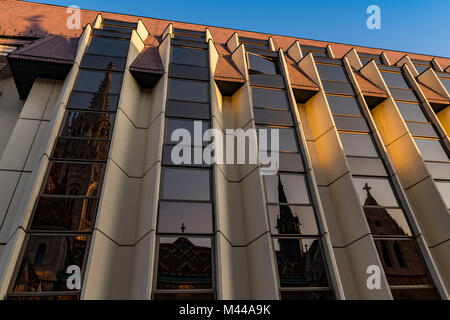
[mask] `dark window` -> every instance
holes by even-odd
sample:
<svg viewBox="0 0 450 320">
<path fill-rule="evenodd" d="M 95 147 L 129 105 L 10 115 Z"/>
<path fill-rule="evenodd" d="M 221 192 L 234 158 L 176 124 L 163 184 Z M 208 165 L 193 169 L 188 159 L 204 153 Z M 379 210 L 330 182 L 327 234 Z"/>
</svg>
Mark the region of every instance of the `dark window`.
<svg viewBox="0 0 450 320">
<path fill-rule="evenodd" d="M 346 75 L 342 67 L 343 66 L 330 65 L 320 64 L 316 64 L 317 69 L 321 78 L 321 80 L 328 80 L 337 81 L 348 82 L 347 76 Z"/>
<path fill-rule="evenodd" d="M 175 150 L 176 154 L 183 160 L 182 163 L 173 163 L 174 159 L 172 157 L 172 153 L 175 146 L 169 145 L 164 145 L 163 150 L 163 165 L 173 166 L 174 165 L 182 165 L 188 167 L 211 167 L 211 165 L 206 163 L 203 158 L 204 148 L 200 147 L 192 146 L 194 147 L 187 146 L 183 146 L 183 148 Z M 202 157 L 198 157 L 199 161 L 194 157 L 196 152 Z M 190 156 L 186 155 L 185 152 L 190 152 Z M 184 157 L 186 157 L 188 161 L 184 161 Z"/>
<path fill-rule="evenodd" d="M 344 83 L 329 81 L 322 81 L 323 86 L 326 93 L 343 94 L 351 95 L 353 94 L 353 90 L 350 84 L 348 83 Z"/>
<path fill-rule="evenodd" d="M 137 28 L 137 23 L 122 21 L 110 19 L 103 19 L 102 24 L 103 22 L 103 26 L 107 25 L 120 26 L 124 28 L 133 28 L 133 29 Z"/>
<path fill-rule="evenodd" d="M 8 296 L 6 300 L 13 301 L 62 301 L 79 300 L 79 296 L 77 295 L 35 295 L 27 296 L 22 295 L 18 296 Z"/>
<path fill-rule="evenodd" d="M 160 237 L 157 280 L 157 290 L 192 289 L 212 289 L 212 242 L 210 238 L 177 237 Z"/>
<path fill-rule="evenodd" d="M 93 227 L 94 218 L 97 206 L 97 199 L 93 198 L 64 198 L 40 197 L 37 203 L 33 219 L 30 228 L 32 230 L 48 230 L 69 231 L 90 232 Z"/>
<path fill-rule="evenodd" d="M 212 204 L 210 203 L 173 202 L 161 201 L 159 209 L 158 232 L 161 233 L 176 233 L 199 234 L 212 234 L 213 230 L 212 209 Z"/>
<path fill-rule="evenodd" d="M 374 157 L 378 157 L 378 153 L 375 149 L 373 142 L 370 135 L 368 134 L 344 133 L 339 133 L 341 141 L 343 145 L 344 151 L 347 156 L 361 156 Z"/>
<path fill-rule="evenodd" d="M 162 198 L 168 200 L 186 200 L 209 201 L 211 200 L 210 191 L 210 171 L 207 169 L 198 169 L 194 170 L 190 169 L 170 168 L 164 168 L 163 175 L 163 187 Z"/>
<path fill-rule="evenodd" d="M 273 88 L 278 88 L 282 89 L 286 87 L 285 86 L 284 81 L 282 77 L 278 75 L 262 74 L 249 74 L 250 80 L 250 84 L 254 86 L 266 87 Z"/>
<path fill-rule="evenodd" d="M 289 126 L 293 125 L 292 118 L 290 112 L 288 111 L 275 110 L 267 109 L 254 108 L 255 123 L 259 124 L 263 124 L 284 125 Z"/>
<path fill-rule="evenodd" d="M 319 231 L 318 230 L 313 207 L 307 206 L 301 206 L 285 205 L 281 206 L 275 205 L 268 205 L 268 210 L 271 233 L 274 235 L 280 234 L 281 235 L 318 235 Z"/>
<path fill-rule="evenodd" d="M 366 122 L 364 118 L 360 117 L 344 116 L 339 116 L 335 115 L 334 118 L 335 123 L 338 130 L 353 131 L 364 131 L 368 133 L 369 129 Z"/>
<path fill-rule="evenodd" d="M 200 102 L 205 103 L 209 102 L 209 87 L 208 82 L 194 81 L 175 79 L 169 79 L 169 99 L 179 100 L 183 100 L 195 102 Z"/>
<path fill-rule="evenodd" d="M 34 263 L 35 265 L 39 265 L 43 264 L 45 257 L 47 249 L 47 245 L 44 243 L 43 243 L 39 245 L 35 258 Z"/>
<path fill-rule="evenodd" d="M 175 63 L 191 65 L 203 67 L 208 67 L 208 51 L 182 47 L 172 46 L 172 56 L 171 63 Z"/>
<path fill-rule="evenodd" d="M 129 45 L 129 41 L 125 40 L 108 38 L 92 37 L 89 47 L 87 51 L 88 54 L 94 54 L 111 56 L 122 57 L 126 57 L 128 54 Z"/>
<path fill-rule="evenodd" d="M 309 204 L 310 202 L 306 181 L 304 175 L 296 174 L 279 174 L 277 175 L 263 176 L 266 192 L 266 199 L 267 203 L 280 203 L 303 204 Z"/>
<path fill-rule="evenodd" d="M 254 107 L 264 107 L 282 109 L 288 109 L 288 102 L 285 90 L 277 90 L 258 88 L 252 88 L 253 98 L 253 103 Z"/>
<path fill-rule="evenodd" d="M 423 112 L 419 104 L 415 104 L 407 103 L 396 102 L 398 108 L 402 116 L 405 121 L 419 121 L 426 122 L 428 121 Z"/>
<path fill-rule="evenodd" d="M 438 136 L 431 123 L 425 123 L 411 122 L 407 121 L 406 124 L 408 127 L 410 131 L 413 136 L 431 137 L 435 137 L 437 138 Z"/>
<path fill-rule="evenodd" d="M 328 287 L 329 285 L 325 263 L 322 253 L 320 239 L 310 239 L 303 238 L 299 239 L 273 239 L 276 255 L 280 285 L 282 288 L 295 287 Z"/>
<path fill-rule="evenodd" d="M 156 301 L 162 301 L 166 300 L 171 301 L 181 300 L 182 301 L 187 301 L 198 300 L 202 301 L 213 300 L 215 299 L 215 294 L 213 293 L 189 293 L 179 292 L 176 292 L 172 293 L 155 293 L 153 299 Z"/>
<path fill-rule="evenodd" d="M 421 153 L 424 160 L 435 161 L 450 161 L 450 160 L 443 147 L 439 140 L 427 139 L 415 138 L 415 142 Z"/>
<path fill-rule="evenodd" d="M 108 139 L 109 138 L 114 121 L 114 115 L 110 113 L 84 112 L 78 111 L 69 111 L 66 116 L 64 125 L 61 136 L 68 137 L 72 137 Z"/>
<path fill-rule="evenodd" d="M 75 265 L 82 269 L 83 265 L 83 259 L 85 254 L 88 238 L 85 236 L 67 236 L 31 235 L 28 241 L 13 291 L 14 293 L 23 292 L 61 292 L 70 291 L 67 287 L 66 281 L 68 276 L 66 272 L 68 266 Z M 34 263 L 36 256 L 39 252 L 39 248 L 42 248 L 42 243 L 47 246 L 45 257 L 41 263 L 37 264 Z"/>
<path fill-rule="evenodd" d="M 250 71 L 258 73 L 269 74 L 274 75 L 279 74 L 278 67 L 277 69 L 277 64 L 275 61 L 256 54 L 248 53 L 249 69 Z"/>
<path fill-rule="evenodd" d="M 444 86 L 447 90 L 449 93 L 450 91 L 450 79 L 440 78 L 441 81 Z"/>
<path fill-rule="evenodd" d="M 106 72 L 91 71 L 87 70 L 81 70 L 79 74 L 78 81 L 75 90 L 79 91 L 83 91 L 99 93 L 104 94 L 116 94 L 120 93 L 122 81 L 122 74 L 118 73 Z"/>
<path fill-rule="evenodd" d="M 351 115 L 360 116 L 361 114 L 359 107 L 356 101 L 355 97 L 337 96 L 327 95 L 327 99 L 332 113 L 334 114 Z"/>
<path fill-rule="evenodd" d="M 133 29 L 121 27 L 115 26 L 103 25 L 102 28 L 103 30 L 107 30 L 119 32 L 126 33 L 131 33 Z"/>
<path fill-rule="evenodd" d="M 391 92 L 393 98 L 396 100 L 414 101 L 414 102 L 418 101 L 417 98 L 414 93 L 413 90 L 409 89 L 404 89 L 390 88 L 390 92 Z"/>
<path fill-rule="evenodd" d="M 169 100 L 167 103 L 167 116 L 190 118 L 202 119 L 206 120 L 210 118 L 210 105 L 206 103 L 197 103 L 181 101 L 177 101 Z"/>
<path fill-rule="evenodd" d="M 100 161 L 104 161 L 107 159 L 109 147 L 109 141 L 98 140 L 58 138 L 53 154 L 53 158 L 58 159 L 89 160 L 94 161 L 98 160 Z"/>
<path fill-rule="evenodd" d="M 274 147 L 272 143 L 272 131 L 278 131 L 279 138 L 279 142 L 278 151 L 297 152 L 298 150 L 295 132 L 293 128 L 271 127 L 261 126 L 257 126 L 259 142 L 266 141 L 267 143 L 266 149 L 260 144 L 260 150 L 274 150 Z M 261 135 L 261 130 L 266 130 L 266 139 L 260 139 Z"/>
<path fill-rule="evenodd" d="M 283 152 L 278 152 L 279 162 L 279 171 L 290 172 L 305 172 L 302 159 L 301 155 L 297 153 Z M 269 168 L 270 164 L 266 165 L 262 165 L 263 168 Z M 274 156 L 278 155 L 276 154 L 278 153 L 274 152 Z"/>
<path fill-rule="evenodd" d="M 209 72 L 208 68 L 205 68 L 192 66 L 173 64 L 171 64 L 170 69 L 169 75 L 170 77 L 174 77 L 190 79 L 199 80 L 203 80 L 207 81 L 209 78 Z"/>
<path fill-rule="evenodd" d="M 180 129 L 185 129 L 189 131 L 192 141 L 187 141 L 188 145 L 193 145 L 197 146 L 204 145 L 208 144 L 210 140 L 203 142 L 203 138 L 206 130 L 210 129 L 210 122 L 208 121 L 187 120 L 181 119 L 176 119 L 168 118 L 166 124 L 166 136 L 165 143 L 170 144 L 177 144 L 182 141 L 172 141 L 172 135 L 175 130 Z M 201 134 L 200 141 L 197 142 L 195 138 L 195 128 L 196 122 L 201 128 Z M 183 145 L 186 144 L 184 141 Z"/>
<path fill-rule="evenodd" d="M 393 264 L 392 263 L 391 257 L 390 257 L 388 249 L 385 241 L 378 241 L 379 246 L 380 244 L 381 250 L 381 254 L 383 258 L 382 261 L 385 267 L 387 267 L 392 268 Z M 386 273 L 386 268 L 384 268 L 385 270 Z M 378 249 L 378 246 L 377 247 Z"/>
<path fill-rule="evenodd" d="M 110 111 L 116 111 L 118 104 L 118 95 L 106 95 L 98 93 L 73 92 L 70 99 L 69 104 L 69 108 L 89 110 Z"/>
<path fill-rule="evenodd" d="M 391 289 L 391 292 L 394 300 L 405 300 L 409 301 L 414 300 L 440 300 L 440 296 L 439 295 L 434 288 L 416 289 L 410 289 L 404 288 L 406 289 Z"/>
<path fill-rule="evenodd" d="M 395 241 L 393 244 L 394 251 L 397 259 L 398 265 L 402 268 L 406 268 L 405 260 L 404 259 L 401 246 L 398 241 Z"/>
<path fill-rule="evenodd" d="M 378 253 L 384 256 L 383 252 L 390 257 L 394 256 L 396 251 L 393 244 L 397 243 L 398 248 L 402 253 L 404 257 L 408 257 L 408 263 L 401 267 L 390 260 L 389 263 L 384 259 L 382 259 L 383 264 L 385 267 L 385 273 L 390 286 L 413 285 L 431 285 L 432 283 L 426 270 L 426 268 L 418 251 L 414 240 L 375 240 L 376 246 L 379 252 L 381 246 L 382 253 Z"/>
<path fill-rule="evenodd" d="M 393 87 L 398 88 L 409 89 L 409 86 L 405 79 L 401 73 L 383 72 L 381 72 L 382 75 L 388 87 Z"/>
<path fill-rule="evenodd" d="M 419 74 L 420 74 L 429 68 L 431 66 L 415 65 L 414 66 Z"/>
<path fill-rule="evenodd" d="M 124 58 L 111 57 L 94 55 L 85 54 L 81 63 L 80 67 L 85 68 L 100 69 L 114 71 L 124 71 L 125 69 L 126 59 Z"/>
<path fill-rule="evenodd" d="M 50 167 L 50 171 L 47 178 L 43 193 L 47 195 L 63 195 L 86 196 L 96 196 L 102 174 L 103 168 L 103 164 L 89 164 L 71 163 L 53 162 Z"/>
<path fill-rule="evenodd" d="M 358 175 L 381 176 L 387 176 L 387 173 L 382 162 L 379 158 L 374 158 L 356 157 L 348 156 L 347 159 L 349 165 L 353 175 Z"/>
<path fill-rule="evenodd" d="M 335 300 L 335 298 L 332 291 L 331 290 L 317 291 L 312 291 L 306 290 L 308 291 L 281 291 L 281 299 L 284 300 L 307 301 L 312 300 L 310 301 L 319 300 Z"/>
<path fill-rule="evenodd" d="M 97 29 L 93 29 L 92 34 L 93 35 L 95 36 L 110 37 L 125 39 L 127 39 L 127 40 L 131 38 L 131 33 L 126 33 L 118 32 L 110 30 Z"/>
</svg>

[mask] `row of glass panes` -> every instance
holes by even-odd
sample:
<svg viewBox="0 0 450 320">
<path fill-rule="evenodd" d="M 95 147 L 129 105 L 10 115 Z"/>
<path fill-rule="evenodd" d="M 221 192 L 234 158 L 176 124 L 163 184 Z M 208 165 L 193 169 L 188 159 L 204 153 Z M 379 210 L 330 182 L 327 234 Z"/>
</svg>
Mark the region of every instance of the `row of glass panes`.
<svg viewBox="0 0 450 320">
<path fill-rule="evenodd" d="M 187 129 L 194 137 L 194 121 L 202 121 L 202 135 L 210 126 L 209 82 L 208 51 L 195 45 L 195 43 L 204 43 L 204 35 L 193 31 L 175 29 L 174 36 L 171 51 L 171 61 L 169 71 L 169 90 L 166 108 L 166 120 L 163 153 L 163 163 L 157 228 L 158 240 L 157 275 L 155 281 L 153 298 L 157 300 L 182 299 L 214 299 L 214 244 L 213 240 L 214 228 L 213 216 L 212 173 L 210 167 L 204 163 L 198 164 L 193 163 L 195 151 L 202 153 L 207 142 L 190 146 L 192 164 L 175 165 L 172 160 L 172 151 L 178 141 L 171 141 L 172 133 L 177 129 Z M 190 268 L 182 268 L 183 264 L 188 264 Z"/>
<path fill-rule="evenodd" d="M 406 295 L 418 297 L 417 295 L 428 295 L 433 298 L 438 298 L 433 288 L 425 266 L 419 253 L 405 214 L 399 203 L 390 179 L 387 173 L 367 124 L 363 125 L 347 122 L 341 123 L 340 117 L 357 117 L 362 123 L 366 121 L 354 96 L 339 96 L 327 94 L 329 105 L 337 126 L 342 144 L 352 173 L 354 186 L 363 209 L 370 229 L 374 237 L 377 250 L 390 286 L 396 286 L 399 290 L 392 290 L 395 299 L 404 297 Z M 331 78 L 330 74 L 341 68 L 341 71 L 333 77 L 342 81 L 346 75 L 342 66 L 321 66 L 321 74 L 327 78 Z M 410 289 L 417 285 L 424 286 L 422 291 L 416 292 Z"/>
<path fill-rule="evenodd" d="M 20 296 L 13 296 L 9 299 L 22 299 L 63 300 L 78 299 L 78 291 L 69 290 L 66 283 L 67 277 L 66 270 L 69 265 L 78 265 L 83 271 L 86 254 L 94 224 L 104 169 L 108 154 L 111 135 L 113 129 L 118 97 L 120 92 L 129 41 L 125 40 L 93 36 L 87 51 L 82 61 L 79 74 L 64 118 L 62 127 L 53 150 L 49 167 L 27 231 L 29 235 L 21 264 L 11 291 Z M 126 32 L 130 29 L 110 25 L 113 33 L 122 31 Z M 54 292 L 66 292 L 71 295 L 55 295 Z M 85 94 L 84 100 L 77 98 L 77 94 Z M 36 293 L 31 297 L 26 294 Z"/>
<path fill-rule="evenodd" d="M 444 200 L 448 208 L 450 208 L 450 160 L 448 152 L 442 142 L 440 137 L 416 98 L 407 101 L 403 101 L 394 97 L 398 108 L 414 139 L 417 146 L 421 153 L 427 167 L 435 180 L 436 185 Z M 411 90 L 402 73 L 384 72 L 380 72 L 392 93 L 392 87 L 399 88 L 407 90 Z"/>
<path fill-rule="evenodd" d="M 284 83 L 282 87 L 270 88 L 270 79 L 264 87 L 251 86 L 254 116 L 257 129 L 267 129 L 270 138 L 272 130 L 279 130 L 280 166 L 278 174 L 263 176 L 267 205 L 267 209 L 277 264 L 281 299 L 332 299 L 333 295 L 329 283 L 326 263 L 322 252 L 321 235 L 317 224 L 315 211 L 310 198 L 308 184 L 300 151 Z M 280 77 L 280 72 L 278 60 L 260 55 L 248 53 L 249 71 L 269 77 Z M 315 268 L 318 272 L 312 277 L 307 277 L 307 268 Z M 272 151 L 272 142 L 269 138 L 267 149 Z M 305 288 L 314 288 L 312 291 Z"/>
</svg>

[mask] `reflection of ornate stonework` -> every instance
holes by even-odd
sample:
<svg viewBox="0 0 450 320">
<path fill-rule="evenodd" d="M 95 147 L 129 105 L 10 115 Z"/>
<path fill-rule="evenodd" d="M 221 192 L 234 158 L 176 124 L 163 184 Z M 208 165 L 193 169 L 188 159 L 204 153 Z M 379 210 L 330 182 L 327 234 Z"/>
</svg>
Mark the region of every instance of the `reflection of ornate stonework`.
<svg viewBox="0 0 450 320">
<path fill-rule="evenodd" d="M 381 240 L 375 241 L 378 252 L 383 263 L 385 273 L 389 281 L 390 285 L 413 285 L 430 284 L 425 268 L 413 240 Z M 371 189 L 367 183 L 364 189 L 368 193 L 365 202 L 365 206 L 372 206 L 363 208 L 370 228 L 373 234 L 380 235 L 394 235 L 407 236 L 405 232 L 384 208 L 375 208 L 379 205 L 370 192 Z"/>
<path fill-rule="evenodd" d="M 210 289 L 212 282 L 211 255 L 211 247 L 206 247 L 196 246 L 188 239 L 184 237 L 180 237 L 174 243 L 161 243 L 158 265 L 158 289 Z"/>
<path fill-rule="evenodd" d="M 16 292 L 37 292 L 60 291 L 67 291 L 67 287 L 66 282 L 67 278 L 66 269 L 68 265 L 78 265 L 81 269 L 86 247 L 86 237 L 75 237 L 35 236 L 30 238 L 21 268 L 19 272 L 18 281 L 14 290 Z"/>
<path fill-rule="evenodd" d="M 278 241 L 280 248 L 276 253 L 280 277 L 280 281 L 284 287 L 321 286 L 326 280 L 326 275 L 324 262 L 321 255 L 320 244 L 318 240 L 314 240 L 309 248 L 305 245 L 301 239 L 279 239 Z M 280 234 L 296 234 L 301 235 L 300 222 L 297 216 L 294 216 L 289 206 L 280 206 L 280 215 L 277 220 L 277 228 Z M 287 199 L 279 176 L 278 185 L 279 203 L 287 203 Z"/>
</svg>

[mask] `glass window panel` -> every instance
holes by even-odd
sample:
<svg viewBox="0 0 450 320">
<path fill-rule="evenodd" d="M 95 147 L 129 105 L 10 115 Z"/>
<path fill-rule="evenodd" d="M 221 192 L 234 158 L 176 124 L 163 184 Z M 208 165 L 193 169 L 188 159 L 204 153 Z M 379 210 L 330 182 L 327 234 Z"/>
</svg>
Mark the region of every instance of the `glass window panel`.
<svg viewBox="0 0 450 320">
<path fill-rule="evenodd" d="M 450 209 L 450 181 L 435 181 L 436 183 L 436 185 L 448 209 Z"/>
<path fill-rule="evenodd" d="M 378 252 L 388 281 L 390 286 L 405 285 L 431 285 L 431 282 L 427 273 L 426 268 L 418 251 L 414 240 L 375 240 L 375 244 Z"/>
<path fill-rule="evenodd" d="M 273 240 L 277 262 L 280 284 L 282 288 L 293 287 L 329 287 L 325 262 L 323 256 L 319 239 L 302 239 L 275 239 Z"/>
<path fill-rule="evenodd" d="M 434 137 L 438 137 L 438 136 L 431 123 L 425 123 L 411 122 L 407 121 L 406 124 L 410 131 L 413 136 Z"/>
<path fill-rule="evenodd" d="M 415 138 L 415 142 L 421 153 L 424 160 L 435 161 L 450 161 L 450 160 L 443 147 L 440 141 L 438 140 L 425 139 Z"/>
<path fill-rule="evenodd" d="M 322 81 L 324 89 L 326 93 L 343 94 L 351 95 L 354 93 L 352 87 L 349 83 L 345 83 L 326 81 Z"/>
<path fill-rule="evenodd" d="M 107 25 L 120 26 L 126 28 L 133 28 L 133 29 L 137 28 L 137 23 L 122 21 L 110 19 L 103 19 L 103 25 Z"/>
<path fill-rule="evenodd" d="M 274 110 L 268 109 L 254 108 L 255 123 L 260 124 L 264 124 L 281 125 L 292 126 L 293 124 L 292 118 L 290 112 L 288 111 Z"/>
<path fill-rule="evenodd" d="M 414 101 L 418 101 L 417 98 L 414 93 L 413 90 L 409 89 L 404 89 L 390 88 L 390 92 L 391 92 L 393 98 L 396 100 Z"/>
<path fill-rule="evenodd" d="M 426 122 L 428 121 L 423 112 L 419 104 L 415 104 L 407 103 L 396 102 L 398 108 L 402 116 L 405 121 L 421 121 Z"/>
<path fill-rule="evenodd" d="M 174 34 L 173 40 L 174 39 L 176 39 L 189 41 L 200 42 L 205 43 L 205 39 L 204 37 L 200 37 L 191 35 L 178 34 Z"/>
<path fill-rule="evenodd" d="M 361 156 L 374 157 L 378 157 L 378 154 L 376 150 L 373 142 L 369 134 L 344 133 L 339 133 L 341 141 L 343 145 L 344 151 L 347 156 Z"/>
<path fill-rule="evenodd" d="M 344 116 L 339 116 L 335 115 L 334 118 L 335 123 L 338 130 L 355 131 L 362 131 L 367 132 L 370 130 L 369 129 L 366 122 L 364 118 L 360 117 Z"/>
<path fill-rule="evenodd" d="M 391 292 L 394 300 L 408 300 L 406 301 L 418 300 L 422 301 L 427 300 L 441 300 L 441 299 L 435 288 L 421 289 L 410 289 L 404 288 L 406 289 L 391 289 Z"/>
<path fill-rule="evenodd" d="M 449 93 L 450 91 L 450 79 L 440 78 L 441 81 L 444 86 L 447 90 Z"/>
<path fill-rule="evenodd" d="M 104 161 L 107 159 L 109 147 L 109 141 L 94 140 L 82 139 L 74 139 L 58 138 L 53 154 L 53 158 L 58 159 L 70 159 L 85 160 L 89 160 L 96 161 L 94 160 Z"/>
<path fill-rule="evenodd" d="M 174 165 L 181 165 L 191 167 L 211 167 L 211 165 L 205 162 L 203 156 L 200 158 L 200 162 L 196 162 L 195 156 L 195 152 L 201 152 L 202 156 L 205 149 L 201 146 L 197 147 L 193 147 L 187 146 L 181 150 L 178 150 L 180 154 L 177 154 L 177 156 L 181 157 L 184 162 L 180 164 L 178 163 L 174 163 L 172 159 L 172 152 L 175 146 L 168 145 L 164 145 L 163 150 L 163 164 L 171 166 Z M 185 150 L 190 150 L 190 156 L 185 163 L 183 158 Z"/>
<path fill-rule="evenodd" d="M 209 72 L 208 68 L 204 68 L 200 67 L 183 65 L 173 64 L 171 64 L 170 69 L 169 75 L 170 77 L 174 77 L 190 79 L 199 80 L 203 80 L 207 81 L 209 77 Z"/>
<path fill-rule="evenodd" d="M 323 57 L 327 58 L 328 56 L 327 54 L 322 52 L 308 51 L 302 51 L 303 55 L 304 56 L 305 56 L 311 52 L 314 57 Z"/>
<path fill-rule="evenodd" d="M 109 139 L 114 120 L 114 115 L 110 113 L 85 112 L 77 111 L 68 111 L 66 117 L 64 126 L 60 136 L 69 137 L 95 138 L 104 139 Z"/>
<path fill-rule="evenodd" d="M 259 88 L 252 88 L 253 98 L 253 103 L 254 107 L 264 107 L 282 109 L 288 110 L 288 102 L 285 90 L 275 90 Z"/>
<path fill-rule="evenodd" d="M 88 232 L 92 231 L 98 200 L 94 198 L 64 198 L 40 197 L 37 203 L 33 219 L 30 228 L 32 230 L 71 231 Z"/>
<path fill-rule="evenodd" d="M 8 295 L 7 300 L 12 301 L 68 301 L 72 300 L 74 301 L 79 300 L 79 296 L 77 295 L 37 295 L 25 296 L 21 295 L 19 296 L 9 296 Z"/>
<path fill-rule="evenodd" d="M 13 291 L 14 293 L 23 292 L 61 292 L 72 291 L 67 288 L 67 279 L 69 275 L 66 272 L 68 266 L 74 265 L 83 268 L 83 263 L 87 245 L 88 236 L 60 236 L 38 235 L 31 235 L 29 238 Z"/>
<path fill-rule="evenodd" d="M 268 175 L 263 177 L 265 185 L 266 193 L 266 201 L 269 203 L 280 203 L 303 204 L 309 204 L 310 202 L 306 181 L 304 175 L 290 174 L 280 174 L 276 175 Z"/>
<path fill-rule="evenodd" d="M 402 236 L 412 236 L 412 233 L 410 229 L 407 221 L 404 214 L 403 210 L 399 209 L 390 209 L 369 207 L 365 207 L 364 210 L 368 224 L 373 235 Z"/>
<path fill-rule="evenodd" d="M 208 170 L 196 169 L 198 170 L 171 168 L 165 168 L 163 178 L 163 199 L 172 200 L 185 200 L 210 201 L 210 171 Z"/>
<path fill-rule="evenodd" d="M 249 75 L 250 79 L 250 84 L 254 86 L 266 87 L 273 88 L 277 88 L 281 89 L 285 88 L 285 86 L 284 81 L 282 77 L 278 75 L 260 74 L 251 74 Z"/>
<path fill-rule="evenodd" d="M 103 170 L 103 164 L 64 163 L 60 162 L 53 162 L 50 167 L 50 171 L 47 178 L 43 193 L 47 195 L 85 196 L 92 197 L 97 195 L 98 188 Z"/>
<path fill-rule="evenodd" d="M 353 175 L 360 175 L 383 176 L 387 176 L 387 174 L 382 161 L 378 158 L 367 158 L 351 157 L 347 157 L 348 162 Z"/>
<path fill-rule="evenodd" d="M 249 70 L 260 73 L 269 74 L 275 75 L 279 73 L 277 69 L 277 67 L 276 62 L 270 59 L 254 54 L 248 53 Z M 259 46 L 256 48 L 260 48 Z M 248 46 L 250 45 L 245 45 Z"/>
<path fill-rule="evenodd" d="M 155 293 L 153 299 L 156 301 L 166 301 L 164 300 L 173 301 L 181 300 L 184 301 L 190 301 L 201 300 L 199 301 L 215 300 L 215 294 L 213 293 L 191 293 L 176 292 L 172 293 Z"/>
<path fill-rule="evenodd" d="M 190 118 L 202 119 L 206 120 L 210 118 L 210 105 L 205 103 L 194 103 L 190 102 L 178 101 L 169 100 L 167 103 L 167 116 L 181 117 Z"/>
<path fill-rule="evenodd" d="M 398 204 L 390 183 L 387 178 L 380 178 L 358 177 L 353 177 L 353 180 L 358 197 L 362 205 L 373 206 L 379 206 L 398 207 Z"/>
<path fill-rule="evenodd" d="M 434 179 L 443 179 L 450 180 L 450 163 L 446 162 L 425 162 L 426 167 L 427 167 L 429 172 Z"/>
<path fill-rule="evenodd" d="M 208 144 L 208 142 L 203 142 L 203 138 L 205 131 L 210 128 L 210 122 L 208 121 L 187 120 L 181 119 L 176 119 L 168 118 L 166 124 L 166 136 L 165 143 L 172 144 L 178 144 L 180 141 L 172 141 L 172 135 L 175 130 L 180 129 L 185 129 L 189 131 L 191 137 L 191 141 L 184 141 L 183 145 L 187 143 L 190 147 L 191 145 L 198 146 Z M 198 123 L 198 125 L 201 125 L 202 130 L 201 134 L 200 141 L 196 141 L 194 133 L 195 127 L 195 123 Z"/>
<path fill-rule="evenodd" d="M 168 290 L 179 289 L 212 289 L 212 242 L 210 238 L 174 237 L 161 237 L 159 247 L 158 269 L 157 280 L 157 289 L 164 289 Z"/>
<path fill-rule="evenodd" d="M 349 97 L 341 96 L 337 96 L 327 95 L 327 99 L 332 113 L 334 114 L 353 115 L 360 116 L 361 114 L 359 107 L 356 100 L 353 96 Z"/>
<path fill-rule="evenodd" d="M 208 82 L 196 81 L 192 81 L 176 79 L 169 79 L 169 98 L 176 100 L 185 100 L 195 102 L 201 102 L 205 103 L 209 102 L 209 87 Z"/>
<path fill-rule="evenodd" d="M 128 54 L 129 44 L 129 40 L 116 39 L 96 37 L 92 37 L 89 47 L 87 51 L 88 54 L 94 54 L 111 56 L 122 57 L 126 57 Z"/>
<path fill-rule="evenodd" d="M 418 73 L 420 74 L 429 68 L 430 66 L 414 65 Z"/>
<path fill-rule="evenodd" d="M 280 160 L 279 170 L 282 171 L 305 172 L 304 171 L 303 161 L 301 155 L 297 153 L 288 153 L 280 152 L 279 155 L 279 162 Z"/>
<path fill-rule="evenodd" d="M 193 65 L 203 67 L 208 67 L 208 50 L 201 50 L 190 48 L 180 47 L 176 46 L 172 46 L 172 54 L 171 63 L 177 63 L 182 64 Z"/>
<path fill-rule="evenodd" d="M 309 291 L 281 291 L 281 300 L 286 300 L 305 301 L 324 300 L 335 300 L 335 298 L 332 291 L 331 290 L 323 291 L 311 291 L 307 290 Z"/>
<path fill-rule="evenodd" d="M 316 64 L 317 69 L 319 73 L 321 80 L 328 80 L 337 81 L 348 82 L 347 76 L 346 75 L 342 67 L 342 66 L 320 64 Z"/>
<path fill-rule="evenodd" d="M 272 139 L 271 141 L 272 134 L 272 130 L 278 130 L 279 134 L 279 151 L 297 152 L 298 150 L 295 132 L 293 128 L 281 128 L 275 127 L 257 126 L 258 132 L 259 133 L 258 138 L 260 137 L 260 130 L 267 130 L 267 150 L 272 150 Z"/>
<path fill-rule="evenodd" d="M 122 58 L 103 56 L 85 54 L 81 63 L 80 67 L 83 68 L 101 69 L 105 70 L 118 71 L 125 71 L 126 58 Z"/>
<path fill-rule="evenodd" d="M 313 207 L 305 206 L 281 206 L 269 205 L 268 208 L 269 220 L 272 234 L 280 234 L 303 235 L 318 235 L 319 232 L 316 221 Z"/>
<path fill-rule="evenodd" d="M 122 74 L 118 73 L 104 72 L 91 71 L 85 70 L 81 70 L 78 79 L 77 85 L 75 90 L 79 91 L 83 91 L 94 92 L 104 94 L 116 94 L 120 93 L 122 81 Z"/>
<path fill-rule="evenodd" d="M 206 37 L 205 36 L 205 31 L 190 30 L 177 28 L 174 28 L 174 34 L 180 34 L 194 36 L 202 38 Z"/>
<path fill-rule="evenodd" d="M 208 48 L 208 44 L 206 43 L 204 39 L 199 38 L 198 37 L 199 41 L 186 40 L 178 39 L 173 38 L 171 42 L 172 43 L 172 47 L 183 47 L 187 49 L 191 48 L 192 49 L 206 49 Z"/>
<path fill-rule="evenodd" d="M 132 31 L 132 29 L 128 28 L 126 28 L 115 26 L 103 25 L 102 28 L 104 30 L 117 31 L 115 32 L 131 33 Z"/>
<path fill-rule="evenodd" d="M 210 234 L 213 232 L 212 213 L 212 207 L 211 203 L 198 203 L 176 202 L 170 202 L 162 201 L 159 208 L 158 225 L 158 232 L 161 233 L 190 233 L 188 234 L 197 233 Z"/>
<path fill-rule="evenodd" d="M 381 72 L 382 75 L 388 87 L 393 87 L 398 88 L 409 89 L 409 86 L 405 79 L 401 73 L 383 72 Z"/>
<path fill-rule="evenodd" d="M 131 38 L 131 34 L 129 33 L 115 32 L 117 31 L 98 29 L 93 29 L 92 31 L 92 35 L 97 36 L 108 37 L 112 37 L 124 39 L 129 39 Z"/>
<path fill-rule="evenodd" d="M 69 108 L 72 108 L 88 110 L 111 111 L 116 111 L 118 104 L 118 95 L 106 95 L 98 93 L 73 92 L 70 99 L 69 104 Z"/>
</svg>

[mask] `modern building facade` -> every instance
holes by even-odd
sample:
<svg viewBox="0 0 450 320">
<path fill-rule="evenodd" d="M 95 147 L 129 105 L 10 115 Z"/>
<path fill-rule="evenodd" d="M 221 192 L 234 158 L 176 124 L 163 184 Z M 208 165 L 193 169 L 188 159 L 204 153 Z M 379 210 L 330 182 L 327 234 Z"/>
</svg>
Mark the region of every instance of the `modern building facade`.
<svg viewBox="0 0 450 320">
<path fill-rule="evenodd" d="M 81 10 L 81 29 L 67 28 L 67 8 L 19 1 L 0 0 L 0 271 L 0 299 L 19 300 L 125 299 L 165 300 L 182 299 L 292 299 L 297 300 L 330 299 L 446 299 L 450 298 L 450 58 L 437 57 L 118 14 Z M 200 135 L 211 127 L 225 133 L 227 129 L 278 129 L 280 139 L 278 174 L 264 175 L 265 165 L 197 162 L 177 164 L 171 157 L 175 144 L 170 138 L 179 127 Z M 208 140 L 189 145 L 192 159 L 207 148 Z"/>
</svg>

